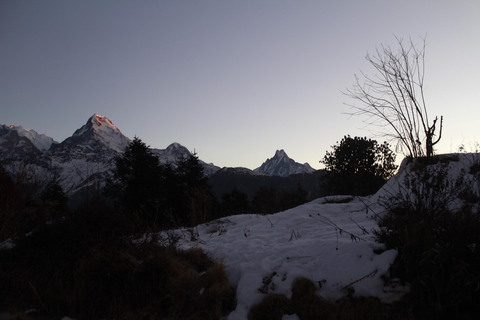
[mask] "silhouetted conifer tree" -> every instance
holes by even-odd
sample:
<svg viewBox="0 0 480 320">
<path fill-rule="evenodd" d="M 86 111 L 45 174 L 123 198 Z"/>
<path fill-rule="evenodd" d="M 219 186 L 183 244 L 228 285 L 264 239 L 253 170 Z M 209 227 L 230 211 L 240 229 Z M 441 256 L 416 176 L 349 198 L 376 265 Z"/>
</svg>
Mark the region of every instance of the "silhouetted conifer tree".
<svg viewBox="0 0 480 320">
<path fill-rule="evenodd" d="M 54 219 L 59 217 L 59 215 L 63 215 L 67 209 L 68 198 L 63 189 L 56 178 L 53 178 L 47 185 L 45 189 L 42 193 L 40 197 L 43 203 L 43 212 L 46 220 Z"/>
<path fill-rule="evenodd" d="M 153 154 L 149 147 L 140 138 L 136 137 L 126 148 L 124 154 L 116 158 L 116 166 L 113 172 L 115 181 L 114 188 L 109 189 L 114 191 L 122 204 L 128 209 L 139 216 L 144 222 L 156 223 L 163 220 L 164 208 L 164 169 L 159 165 L 159 161 L 157 156 Z"/>
<path fill-rule="evenodd" d="M 195 153 L 186 157 L 182 157 L 178 160 L 176 172 L 177 184 L 178 193 L 176 197 L 177 199 L 175 205 L 176 217 L 179 223 L 184 224 L 194 225 L 205 222 L 211 217 L 215 206 L 215 197 L 212 189 L 208 182 L 208 178 L 205 177 L 203 167 Z"/>
</svg>

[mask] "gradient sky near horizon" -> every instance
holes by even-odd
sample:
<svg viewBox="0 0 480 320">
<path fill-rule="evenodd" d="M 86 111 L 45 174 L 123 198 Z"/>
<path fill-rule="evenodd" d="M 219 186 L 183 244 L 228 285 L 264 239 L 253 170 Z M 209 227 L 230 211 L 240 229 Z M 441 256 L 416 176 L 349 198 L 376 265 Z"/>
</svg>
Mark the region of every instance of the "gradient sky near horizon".
<svg viewBox="0 0 480 320">
<path fill-rule="evenodd" d="M 138 136 L 151 147 L 163 149 L 175 141 L 196 152 L 201 159 L 219 166 L 256 168 L 281 148 L 296 161 L 320 168 L 319 160 L 345 135 L 384 139 L 365 127 L 364 118 L 348 116 L 350 99 L 341 93 L 354 83 L 354 75 L 360 72 L 375 73 L 364 57 L 382 43 L 395 47 L 395 37 L 412 38 L 420 43 L 423 36 L 427 38 L 425 79 L 427 105 L 430 117 L 444 115 L 444 129 L 441 142 L 436 146 L 439 153 L 456 152 L 462 143 L 468 150 L 477 147 L 480 141 L 480 1 L 319 1 L 267 0 L 249 1 L 154 1 L 92 0 L 72 1 L 2 0 L 0 4 L 0 124 L 20 125 L 51 137 L 60 142 L 71 135 L 95 113 L 108 117 L 129 139 Z"/>
</svg>

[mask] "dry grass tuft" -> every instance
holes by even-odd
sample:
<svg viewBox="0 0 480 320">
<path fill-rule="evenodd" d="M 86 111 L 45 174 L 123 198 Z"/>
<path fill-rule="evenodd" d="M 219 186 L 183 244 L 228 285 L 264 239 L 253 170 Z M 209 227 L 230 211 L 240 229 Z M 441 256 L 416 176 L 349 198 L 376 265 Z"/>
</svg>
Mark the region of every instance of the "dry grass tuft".
<svg viewBox="0 0 480 320">
<path fill-rule="evenodd" d="M 270 293 L 258 304 L 252 307 L 249 313 L 248 318 L 250 320 L 281 320 L 284 314 L 294 314 L 291 302 L 286 296 L 282 294 L 278 294 Z"/>
<path fill-rule="evenodd" d="M 299 278 L 294 283 L 292 289 L 292 302 L 295 308 L 295 312 L 301 320 L 314 319 L 335 319 L 336 311 L 337 306 L 333 303 L 322 299 L 315 293 L 316 289 L 314 284 L 311 280 L 304 278 Z"/>
<path fill-rule="evenodd" d="M 316 294 L 316 289 L 315 285 L 311 280 L 304 278 L 299 278 L 294 281 L 292 288 L 292 300 L 287 299 L 285 295 L 269 293 L 259 304 L 252 307 L 249 313 L 248 320 L 255 320 L 262 319 L 269 320 L 281 320 L 285 314 L 296 314 L 300 320 L 315 320 L 319 319 L 334 320 L 366 320 L 389 319 L 401 320 L 414 319 L 412 311 L 412 304 L 407 301 L 400 302 L 395 304 L 387 304 L 380 302 L 379 298 L 369 297 L 359 297 L 355 298 L 351 295 L 347 295 L 334 303 L 323 299 Z"/>
</svg>

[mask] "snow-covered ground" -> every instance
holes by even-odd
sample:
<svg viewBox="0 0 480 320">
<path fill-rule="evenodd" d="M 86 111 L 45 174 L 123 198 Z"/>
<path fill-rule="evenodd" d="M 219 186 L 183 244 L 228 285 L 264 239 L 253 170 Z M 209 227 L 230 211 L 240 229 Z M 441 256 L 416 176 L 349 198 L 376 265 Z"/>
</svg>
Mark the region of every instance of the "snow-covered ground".
<svg viewBox="0 0 480 320">
<path fill-rule="evenodd" d="M 282 293 L 291 298 L 292 282 L 299 277 L 305 277 L 314 281 L 318 288 L 317 293 L 327 299 L 335 300 L 347 294 L 348 290 L 353 288 L 357 296 L 376 296 L 386 303 L 400 298 L 402 293 L 409 289 L 385 287 L 381 276 L 387 273 L 389 266 L 394 260 L 397 254 L 396 250 L 391 250 L 380 253 L 382 246 L 374 241 L 371 230 L 378 225 L 372 217 L 375 211 L 383 210 L 378 205 L 370 203 L 367 198 L 344 197 L 321 198 L 301 206 L 272 215 L 257 215 L 253 214 L 232 216 L 198 226 L 193 231 L 193 235 L 185 230 L 177 230 L 184 235 L 181 246 L 185 248 L 201 247 L 212 257 L 225 263 L 228 275 L 237 292 L 237 308 L 227 319 L 246 319 L 248 312 L 253 305 L 261 301 L 267 292 Z M 347 203 L 331 203 L 332 201 L 352 199 Z"/>
<path fill-rule="evenodd" d="M 397 193 L 406 173 L 410 171 L 410 167 L 403 163 L 397 175 L 373 196 L 358 198 L 347 196 L 338 196 L 322 198 L 289 210 L 271 215 L 258 215 L 252 214 L 232 216 L 204 224 L 190 230 L 176 230 L 175 233 L 182 235 L 180 246 L 184 248 L 201 247 L 212 257 L 224 263 L 231 282 L 236 287 L 237 307 L 229 316 L 229 320 L 245 320 L 251 307 L 262 300 L 266 293 L 271 292 L 283 294 L 290 298 L 292 283 L 297 277 L 306 277 L 317 283 L 317 293 L 325 299 L 335 300 L 354 290 L 354 296 L 374 296 L 385 302 L 390 302 L 400 299 L 402 295 L 408 292 L 408 288 L 393 283 L 385 284 L 382 278 L 388 271 L 397 254 L 396 250 L 383 251 L 382 244 L 376 243 L 371 230 L 379 226 L 374 216 L 383 214 L 384 209 L 377 201 L 383 197 L 389 197 Z M 448 171 L 452 179 L 456 178 L 461 171 L 468 172 L 473 162 L 480 160 L 473 155 L 460 155 L 460 161 L 450 162 Z M 284 319 L 296 319 L 296 316 L 285 316 Z"/>
</svg>

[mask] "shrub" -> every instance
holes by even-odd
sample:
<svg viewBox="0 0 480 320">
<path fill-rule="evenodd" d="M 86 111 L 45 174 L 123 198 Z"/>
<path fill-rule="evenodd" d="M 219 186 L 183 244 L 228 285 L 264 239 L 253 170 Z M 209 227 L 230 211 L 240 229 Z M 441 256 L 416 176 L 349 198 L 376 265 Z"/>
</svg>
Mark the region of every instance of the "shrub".
<svg viewBox="0 0 480 320">
<path fill-rule="evenodd" d="M 269 293 L 261 302 L 253 306 L 249 313 L 248 318 L 250 320 L 281 320 L 285 314 L 293 314 L 292 305 L 288 298 L 284 294 L 279 294 Z"/>
<path fill-rule="evenodd" d="M 411 283 L 411 301 L 415 301 L 415 312 L 419 317 L 437 319 L 443 318 L 448 319 L 463 317 L 467 319 L 474 318 L 474 312 L 478 312 L 478 303 L 480 299 L 480 235 L 480 213 L 473 210 L 471 205 L 465 205 L 464 199 L 473 199 L 477 197 L 471 195 L 471 184 L 463 175 L 454 181 L 449 179 L 447 162 L 437 161 L 436 165 L 414 163 L 412 167 L 416 169 L 406 176 L 403 188 L 395 195 L 383 200 L 382 204 L 388 212 L 379 220 L 380 229 L 375 232 L 377 241 L 385 243 L 387 249 L 396 248 L 399 253 L 390 270 L 391 277 L 400 279 L 405 283 Z"/>
<path fill-rule="evenodd" d="M 304 278 L 295 279 L 292 289 L 292 302 L 295 312 L 301 320 L 314 319 L 335 319 L 336 311 L 336 305 L 328 301 L 322 299 L 315 293 L 316 289 L 314 284 L 311 280 Z"/>
<path fill-rule="evenodd" d="M 337 145 L 333 146 L 333 152 L 327 152 L 325 156 L 320 162 L 325 165 L 326 175 L 322 178 L 328 194 L 341 194 L 368 195 L 377 191 L 394 173 L 396 169 L 395 160 L 395 154 L 391 151 L 388 143 L 378 144 L 376 140 L 367 139 L 367 138 L 345 136 Z"/>
<path fill-rule="evenodd" d="M 88 206 L 61 221 L 45 225 L 32 234 L 19 239 L 13 249 L 0 251 L 0 300 L 4 307 L 19 311 L 34 308 L 52 317 L 69 316 L 78 319 L 143 319 L 147 318 L 198 319 L 219 319 L 234 307 L 235 293 L 228 281 L 223 265 L 215 262 L 199 249 L 181 251 L 172 246 L 160 246 L 153 236 L 149 240 L 132 242 L 132 234 L 136 231 L 125 217 L 99 203 L 92 208 Z"/>
</svg>

